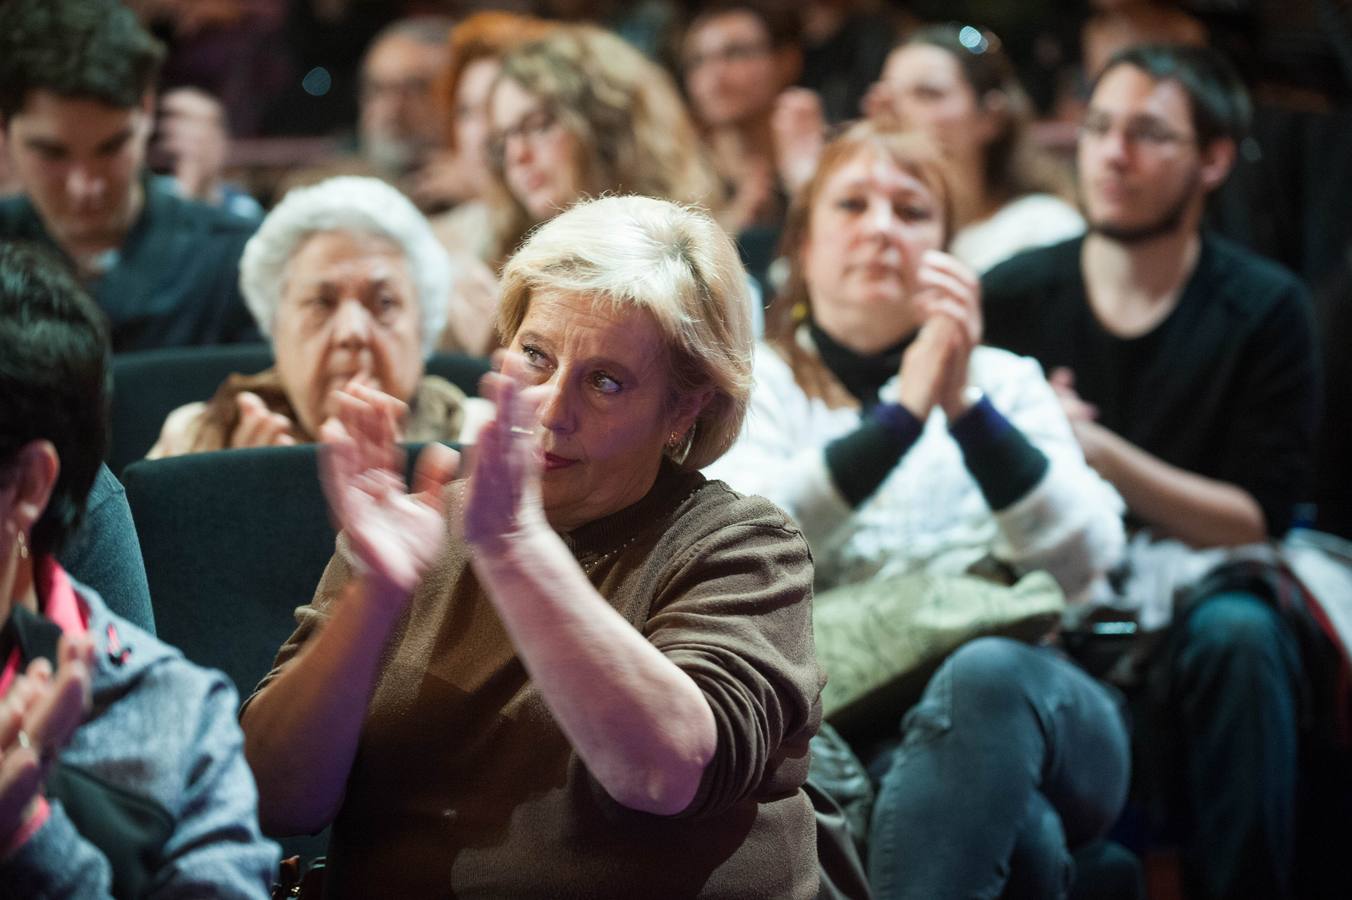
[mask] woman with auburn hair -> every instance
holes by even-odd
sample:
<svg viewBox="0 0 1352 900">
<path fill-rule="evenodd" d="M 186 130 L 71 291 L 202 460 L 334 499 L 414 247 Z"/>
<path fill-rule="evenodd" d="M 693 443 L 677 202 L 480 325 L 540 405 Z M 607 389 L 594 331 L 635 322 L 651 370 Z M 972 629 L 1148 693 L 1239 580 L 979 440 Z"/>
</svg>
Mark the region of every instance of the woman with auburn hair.
<svg viewBox="0 0 1352 900">
<path fill-rule="evenodd" d="M 312 603 L 297 610 L 298 627 L 242 714 L 247 752 L 260 784 L 261 816 L 267 828 L 286 833 L 313 832 L 332 822 L 326 897 L 774 897 L 807 900 L 819 896 L 813 809 L 803 788 L 822 686 L 810 631 L 811 560 L 800 532 L 768 501 L 738 495 L 697 471 L 721 456 L 740 431 L 749 387 L 752 337 L 745 276 L 731 239 L 705 214 L 649 197 L 611 197 L 575 205 L 535 231 L 505 268 L 499 330 L 511 347 L 482 385 L 497 413 L 479 435 L 469 478 L 446 486 L 456 459 L 439 443 L 422 450 L 415 494 L 405 493 L 392 425 L 372 391 L 358 384 L 345 393 L 340 420 L 325 428 L 323 484 L 342 537 Z"/>
<path fill-rule="evenodd" d="M 702 151 L 697 131 L 670 76 L 618 36 L 591 25 L 560 26 L 542 39 L 520 46 L 505 56 L 489 99 L 491 179 L 489 183 L 497 257 L 509 256 L 530 228 L 547 220 L 581 198 L 606 194 L 636 194 L 685 203 L 709 204 L 720 195 L 718 182 Z"/>
<path fill-rule="evenodd" d="M 449 64 L 441 79 L 440 92 L 450 123 L 447 133 L 447 149 L 440 167 L 443 179 L 453 184 L 460 199 L 454 208 L 431 219 L 432 229 L 460 270 L 447 311 L 446 326 L 438 342 L 439 349 L 487 356 L 499 345 L 493 326 L 499 289 L 490 264 L 496 262 L 490 207 L 485 187 L 490 181 L 488 100 L 490 90 L 500 71 L 500 58 L 516 47 L 540 38 L 557 25 L 546 20 L 500 11 L 484 11 L 471 15 L 453 29 L 449 42 Z"/>
<path fill-rule="evenodd" d="M 917 573 L 943 580 L 994 569 L 1015 577 L 1039 570 L 1050 574 L 1072 603 L 1092 596 L 1123 552 L 1122 501 L 1086 464 L 1056 397 L 1034 361 L 981 345 L 980 285 L 972 270 L 942 250 L 951 236 L 954 204 L 948 164 L 927 138 L 862 123 L 830 143 L 790 211 L 783 245 L 791 266 L 786 296 L 777 301 L 769 341 L 755 351 L 755 384 L 743 432 L 732 449 L 707 472 L 742 491 L 767 497 L 800 522 L 814 554 L 817 610 L 860 609 L 862 622 L 893 610 L 879 599 L 918 589 Z M 869 838 L 869 875 L 875 895 L 883 898 L 1060 897 L 1074 874 L 1069 852 L 1102 836 L 1122 807 L 1128 780 L 1128 743 L 1123 721 L 1109 692 L 1054 651 L 1001 638 L 981 638 L 961 646 L 943 663 L 911 711 L 889 708 L 870 731 L 891 734 L 902 721 L 903 745 L 880 754 L 871 770 L 884 771 Z"/>
</svg>

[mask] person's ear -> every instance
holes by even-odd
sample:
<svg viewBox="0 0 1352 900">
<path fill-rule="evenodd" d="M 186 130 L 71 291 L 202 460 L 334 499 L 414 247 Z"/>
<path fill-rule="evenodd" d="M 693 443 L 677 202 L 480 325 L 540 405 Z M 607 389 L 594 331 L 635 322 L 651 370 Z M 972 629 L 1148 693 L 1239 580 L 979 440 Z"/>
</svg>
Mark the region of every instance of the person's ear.
<svg viewBox="0 0 1352 900">
<path fill-rule="evenodd" d="M 674 411 L 672 430 L 684 435 L 694 426 L 700 415 L 712 399 L 715 393 L 715 388 L 710 385 L 680 398 Z"/>
<path fill-rule="evenodd" d="M 40 518 L 49 501 L 60 471 L 60 461 L 53 444 L 46 440 L 33 440 L 21 447 L 16 456 L 12 469 L 12 483 L 14 495 L 11 505 L 12 514 L 19 529 L 27 534 Z"/>
<path fill-rule="evenodd" d="M 1233 168 L 1237 154 L 1237 145 L 1233 139 L 1227 137 L 1215 138 L 1200 151 L 1201 163 L 1200 180 L 1205 191 L 1210 192 L 1223 184 Z"/>
</svg>

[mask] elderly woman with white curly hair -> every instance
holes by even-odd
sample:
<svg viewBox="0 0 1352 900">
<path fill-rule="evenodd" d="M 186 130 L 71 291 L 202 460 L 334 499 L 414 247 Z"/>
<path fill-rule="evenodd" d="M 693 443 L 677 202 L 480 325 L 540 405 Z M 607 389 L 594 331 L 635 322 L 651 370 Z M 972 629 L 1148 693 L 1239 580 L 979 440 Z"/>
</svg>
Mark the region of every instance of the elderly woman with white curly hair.
<svg viewBox="0 0 1352 900">
<path fill-rule="evenodd" d="M 223 449 L 314 442 L 322 424 L 334 415 L 334 390 L 357 382 L 406 405 L 398 409 L 402 440 L 461 440 L 475 403 L 448 381 L 424 374 L 424 365 L 445 322 L 452 279 L 451 264 L 420 212 L 399 191 L 374 178 L 339 177 L 290 192 L 268 216 L 242 253 L 240 282 L 247 306 L 273 345 L 276 367 L 255 375 L 232 374 L 209 401 L 190 403 L 170 413 L 149 458 Z"/>
</svg>

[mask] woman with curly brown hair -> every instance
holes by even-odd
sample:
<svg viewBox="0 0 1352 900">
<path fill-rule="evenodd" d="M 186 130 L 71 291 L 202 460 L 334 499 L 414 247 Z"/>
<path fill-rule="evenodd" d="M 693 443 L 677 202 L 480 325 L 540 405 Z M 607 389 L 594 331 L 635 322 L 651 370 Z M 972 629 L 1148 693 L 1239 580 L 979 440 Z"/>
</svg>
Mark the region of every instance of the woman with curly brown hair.
<svg viewBox="0 0 1352 900">
<path fill-rule="evenodd" d="M 510 255 L 530 228 L 549 219 L 580 198 L 606 193 L 643 195 L 685 203 L 710 203 L 718 194 L 718 183 L 701 150 L 697 132 L 669 75 L 618 36 L 594 26 L 562 26 L 542 39 L 508 52 L 489 98 L 491 180 L 487 192 L 492 206 L 496 260 Z"/>
</svg>

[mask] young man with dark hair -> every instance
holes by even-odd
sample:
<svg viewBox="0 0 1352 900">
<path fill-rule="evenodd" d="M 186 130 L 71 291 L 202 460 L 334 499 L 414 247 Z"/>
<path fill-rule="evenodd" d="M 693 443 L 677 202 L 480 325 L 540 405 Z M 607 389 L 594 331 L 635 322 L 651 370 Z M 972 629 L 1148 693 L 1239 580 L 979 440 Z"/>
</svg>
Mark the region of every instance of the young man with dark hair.
<svg viewBox="0 0 1352 900">
<path fill-rule="evenodd" d="M 255 224 L 217 209 L 181 199 L 145 172 L 145 155 L 154 120 L 154 82 L 164 52 L 128 9 L 113 0 L 12 0 L 0 5 L 0 141 L 24 195 L 0 201 L 0 238 L 32 240 L 59 249 L 108 317 L 114 352 L 257 339 L 257 331 L 239 296 L 237 281 L 238 257 Z"/>
<path fill-rule="evenodd" d="M 1137 531 L 1116 603 L 1136 608 L 1143 629 L 1167 629 L 1149 677 L 1161 689 L 1138 709 L 1137 736 L 1146 772 L 1175 779 L 1165 787 L 1183 828 L 1185 877 L 1191 897 L 1291 897 L 1299 746 L 1297 721 L 1305 674 L 1296 637 L 1273 597 L 1274 570 L 1223 566 L 1230 548 L 1277 539 L 1288 529 L 1309 473 L 1317 407 L 1317 378 L 1309 298 L 1300 281 L 1282 268 L 1200 229 L 1205 200 L 1228 176 L 1248 124 L 1249 104 L 1243 88 L 1227 62 L 1207 49 L 1145 46 L 1124 51 L 1109 62 L 1094 86 L 1077 147 L 1080 193 L 1090 232 L 1085 237 L 1018 256 L 988 273 L 984 280 L 988 342 L 1038 358 L 1050 374 L 1089 463 L 1121 492 Z M 1176 591 L 1191 599 L 1171 621 Z"/>
</svg>

